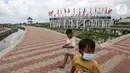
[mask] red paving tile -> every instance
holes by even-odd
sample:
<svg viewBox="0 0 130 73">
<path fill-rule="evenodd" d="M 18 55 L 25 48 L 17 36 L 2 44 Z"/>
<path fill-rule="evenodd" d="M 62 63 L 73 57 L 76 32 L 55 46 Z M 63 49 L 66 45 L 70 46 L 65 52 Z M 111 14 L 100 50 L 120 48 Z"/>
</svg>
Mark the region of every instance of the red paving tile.
<svg viewBox="0 0 130 73">
<path fill-rule="evenodd" d="M 124 48 L 120 50 L 124 50 L 124 51 L 119 51 L 118 49 L 121 49 L 116 47 L 117 49 L 115 49 L 115 46 L 113 45 L 111 47 L 105 47 L 105 49 L 111 49 L 111 50 L 114 50 L 115 52 L 118 52 L 118 54 L 125 54 L 125 55 L 129 56 L 130 54 L 125 53 L 124 51 L 128 51 L 128 50 L 124 50 Z"/>
<path fill-rule="evenodd" d="M 117 55 L 118 54 L 113 51 L 111 51 L 109 52 L 103 56 L 100 57 L 95 60 L 100 64 L 101 64 L 107 61 L 111 58 Z"/>
<path fill-rule="evenodd" d="M 57 68 L 60 64 L 61 63 L 57 62 L 56 63 L 42 67 L 39 68 L 31 71 L 28 73 L 31 73 L 35 71 L 39 73 L 47 73 L 48 71 L 52 71 L 52 70 Z M 62 59 L 62 61 L 63 61 L 63 60 Z"/>
<path fill-rule="evenodd" d="M 10 57 L 11 56 L 20 54 L 25 53 L 32 52 L 33 51 L 37 51 L 42 49 L 51 48 L 57 46 L 61 46 L 63 44 L 61 43 L 59 44 L 58 44 L 51 46 L 44 46 L 39 48 L 35 47 L 37 48 L 32 47 L 34 48 L 27 50 L 29 51 L 24 50 L 26 51 L 22 51 L 17 53 L 17 50 L 16 53 L 14 52 L 7 55 L 6 57 Z"/>
<path fill-rule="evenodd" d="M 59 53 L 51 56 L 41 57 L 40 59 L 36 59 L 25 62 L 17 64 L 8 68 L 0 69 L 0 72 L 6 71 L 6 73 L 9 73 L 13 71 L 14 70 L 18 70 L 20 68 L 27 67 L 33 64 L 35 64 L 39 62 L 40 62 L 51 59 L 52 58 L 53 58 L 63 55 L 63 51 L 62 53 Z"/>
<path fill-rule="evenodd" d="M 26 26 L 27 30 L 27 31 L 24 36 L 21 42 L 13 49 L 5 55 L 0 58 L 0 73 L 49 73 L 47 72 L 53 73 L 57 70 L 57 66 L 61 65 L 63 61 L 63 59 L 60 62 L 59 59 L 57 59 L 54 61 L 52 61 L 52 60 L 56 58 L 61 57 L 63 58 L 64 55 L 63 49 L 61 48 L 55 48 L 52 47 L 59 46 L 63 45 L 64 44 L 59 42 L 65 42 L 66 37 L 67 39 L 66 35 L 57 34 L 57 33 L 50 31 L 49 31 L 45 29 L 34 27 Z M 130 59 L 128 59 L 128 56 L 130 56 L 130 54 L 128 54 L 118 50 L 116 50 L 112 47 L 115 47 L 119 49 L 128 50 L 129 52 L 129 49 L 126 49 L 130 47 L 130 37 L 128 37 L 110 46 L 108 46 L 103 49 L 98 48 L 96 48 L 96 53 L 104 50 L 104 49 L 106 50 L 109 52 L 105 54 L 101 53 L 102 55 L 97 58 L 96 59 L 99 64 L 99 65 L 106 64 L 107 61 L 112 59 L 114 57 L 118 55 L 120 55 L 124 54 L 124 55 L 126 58 L 117 65 L 113 65 L 115 66 L 111 68 L 113 69 L 108 69 L 109 71 L 105 73 L 125 73 L 130 72 Z M 69 67 L 69 69 L 65 70 L 62 71 L 65 73 L 70 73 L 70 69 L 72 67 Z M 38 64 L 38 63 L 42 64 L 36 68 L 35 67 L 30 69 L 30 66 L 34 66 Z M 47 61 L 45 66 L 41 63 L 45 61 Z M 67 63 L 68 64 L 70 64 L 71 60 L 70 58 Z M 122 48 L 117 45 L 119 45 L 125 47 L 127 48 Z M 49 44 L 53 44 L 55 45 L 47 46 L 47 45 Z M 31 52 L 35 52 L 36 53 L 27 54 Z M 27 72 L 23 70 L 27 68 Z M 62 51 L 60 52 L 54 53 L 57 51 Z M 53 48 L 54 49 L 50 49 L 49 51 L 49 48 Z M 46 56 L 39 56 L 41 55 L 45 55 Z M 49 54 L 47 56 L 44 54 Z M 112 60 L 113 62 L 115 61 L 113 60 Z M 51 55 L 52 52 L 53 54 Z M 110 66 L 105 66 L 108 67 Z M 44 50 L 45 48 L 45 52 Z M 49 61 L 50 59 L 51 61 Z M 41 50 L 43 51 L 40 51 Z M 18 57 L 15 57 L 16 56 Z"/>
<path fill-rule="evenodd" d="M 118 46 L 120 45 L 113 45 L 116 47 L 122 49 L 129 51 L 130 51 L 129 47 L 125 46 L 124 46 L 122 47 L 124 48 L 120 47 L 122 45 Z"/>
<path fill-rule="evenodd" d="M 17 45 L 16 47 L 24 46 L 28 45 L 26 46 L 36 44 L 40 43 L 53 41 L 57 40 L 63 40 L 63 37 L 62 39 L 59 37 L 61 39 L 57 39 L 57 36 L 56 38 L 52 38 L 52 40 L 47 41 L 49 40 L 43 40 L 45 41 L 41 40 L 37 42 L 30 43 L 22 44 Z M 36 40 L 35 39 L 35 41 L 36 41 Z"/>
<path fill-rule="evenodd" d="M 130 59 L 127 58 L 125 59 L 118 65 L 116 65 L 118 66 L 114 68 L 110 73 L 128 73 L 129 70 L 130 72 Z"/>
<path fill-rule="evenodd" d="M 130 44 L 129 44 L 117 43 L 117 45 L 128 47 L 130 47 Z"/>
<path fill-rule="evenodd" d="M 56 49 L 44 51 L 39 52 L 32 54 L 27 55 L 18 57 L 17 58 L 13 58 L 8 60 L 8 59 L 7 57 L 6 61 L 2 61 L 5 63 L 8 63 L 18 61 L 22 59 L 24 59 L 28 58 L 42 54 L 51 53 L 53 51 L 57 50 L 61 50 L 63 48 L 56 48 Z"/>
</svg>

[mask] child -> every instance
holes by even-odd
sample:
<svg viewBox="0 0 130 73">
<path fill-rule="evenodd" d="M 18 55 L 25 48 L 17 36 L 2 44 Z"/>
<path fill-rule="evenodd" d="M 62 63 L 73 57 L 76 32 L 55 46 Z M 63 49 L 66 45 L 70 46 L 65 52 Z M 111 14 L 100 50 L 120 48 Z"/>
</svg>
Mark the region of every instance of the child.
<svg viewBox="0 0 130 73">
<path fill-rule="evenodd" d="M 71 29 L 68 29 L 66 32 L 66 34 L 68 38 L 66 41 L 66 44 L 61 48 L 66 48 L 66 51 L 64 61 L 62 65 L 58 67 L 60 68 L 64 68 L 68 58 L 70 55 L 70 57 L 72 60 L 76 50 L 75 49 L 76 42 L 75 41 L 75 37 L 73 37 L 73 33 Z"/>
<path fill-rule="evenodd" d="M 95 55 L 94 53 L 95 49 L 95 42 L 93 40 L 89 39 L 83 39 L 79 42 L 78 47 L 79 45 L 79 52 L 81 55 L 82 56 L 77 56 L 73 58 L 72 65 L 71 73 L 101 73 L 99 67 L 99 66 L 95 60 L 94 61 Z"/>
</svg>

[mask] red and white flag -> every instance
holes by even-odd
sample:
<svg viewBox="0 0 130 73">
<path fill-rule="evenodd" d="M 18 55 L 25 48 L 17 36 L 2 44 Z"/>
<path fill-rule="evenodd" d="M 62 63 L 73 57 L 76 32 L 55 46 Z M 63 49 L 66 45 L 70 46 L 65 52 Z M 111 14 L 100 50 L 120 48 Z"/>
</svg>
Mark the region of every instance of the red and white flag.
<svg viewBox="0 0 130 73">
<path fill-rule="evenodd" d="M 105 14 L 107 14 L 108 13 L 107 8 L 106 6 L 105 10 Z"/>
<path fill-rule="evenodd" d="M 60 12 L 60 16 L 63 17 L 63 14 L 61 9 Z"/>
<path fill-rule="evenodd" d="M 84 8 L 82 16 L 85 16 L 86 10 L 85 8 Z"/>
<path fill-rule="evenodd" d="M 83 12 L 85 15 L 86 12 L 86 8 L 84 8 Z"/>
<path fill-rule="evenodd" d="M 59 10 L 57 10 L 57 14 L 59 14 Z"/>
<path fill-rule="evenodd" d="M 65 14 L 67 12 L 65 8 L 64 11 Z"/>
<path fill-rule="evenodd" d="M 90 8 L 90 15 L 92 12 L 92 8 Z"/>
<path fill-rule="evenodd" d="M 111 7 L 110 9 L 109 7 L 107 15 L 108 13 L 109 15 L 112 11 Z"/>
<path fill-rule="evenodd" d="M 73 16 L 75 16 L 75 8 L 73 8 Z"/>
<path fill-rule="evenodd" d="M 52 16 L 53 12 L 53 10 L 49 12 L 48 11 L 49 16 Z"/>
<path fill-rule="evenodd" d="M 90 15 L 92 15 L 92 8 L 90 8 Z"/>
<path fill-rule="evenodd" d="M 79 7 L 79 12 L 78 16 L 82 15 L 81 14 L 80 9 Z"/>
<path fill-rule="evenodd" d="M 54 17 L 56 17 L 56 14 L 54 14 Z"/>
<path fill-rule="evenodd" d="M 68 7 L 68 13 L 70 13 L 70 9 Z"/>
<path fill-rule="evenodd" d="M 101 14 L 103 14 L 104 10 L 104 8 L 102 8 L 102 10 Z"/>
<path fill-rule="evenodd" d="M 75 15 L 78 16 L 78 14 Z"/>
<path fill-rule="evenodd" d="M 100 7 L 98 13 L 99 15 L 100 13 Z"/>
<path fill-rule="evenodd" d="M 89 14 L 86 14 L 87 17 Z"/>
<path fill-rule="evenodd" d="M 50 12 L 48 12 L 49 16 L 51 16 Z"/>
<path fill-rule="evenodd" d="M 95 15 L 97 11 L 97 10 L 95 7 Z"/>
</svg>

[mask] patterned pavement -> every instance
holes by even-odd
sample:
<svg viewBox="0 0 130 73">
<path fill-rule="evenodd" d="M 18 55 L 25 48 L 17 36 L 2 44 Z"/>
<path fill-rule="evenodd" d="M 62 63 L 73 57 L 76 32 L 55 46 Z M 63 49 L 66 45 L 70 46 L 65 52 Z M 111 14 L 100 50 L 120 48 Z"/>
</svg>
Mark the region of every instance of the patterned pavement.
<svg viewBox="0 0 130 73">
<path fill-rule="evenodd" d="M 66 35 L 60 34 L 57 33 L 46 29 L 34 27 L 31 27 L 27 26 L 27 31 L 24 36 L 24 37 L 20 43 L 14 48 L 6 54 L 0 58 L 0 73 L 69 73 L 71 68 L 71 63 L 70 58 L 65 68 L 64 69 L 60 69 L 56 67 L 62 64 L 62 61 L 63 63 L 65 49 L 61 48 L 61 46 L 65 43 Z M 102 73 L 130 73 L 130 37 L 127 38 L 115 44 L 108 46 L 104 48 L 96 48 L 96 52 L 97 56 L 96 59 L 100 66 Z"/>
</svg>

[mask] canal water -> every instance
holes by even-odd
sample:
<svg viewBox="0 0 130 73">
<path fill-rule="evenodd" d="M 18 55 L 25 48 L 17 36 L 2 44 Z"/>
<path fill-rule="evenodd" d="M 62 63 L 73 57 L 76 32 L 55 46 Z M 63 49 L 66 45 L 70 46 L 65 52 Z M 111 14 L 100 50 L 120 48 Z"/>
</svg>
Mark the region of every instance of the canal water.
<svg viewBox="0 0 130 73">
<path fill-rule="evenodd" d="M 4 39 L 0 41 L 0 52 L 7 48 L 11 45 L 15 43 L 21 36 L 24 32 L 24 30 L 18 29 L 18 31 L 14 33 L 13 33 Z"/>
</svg>

